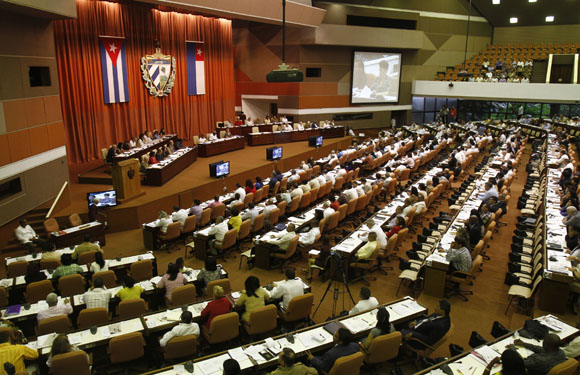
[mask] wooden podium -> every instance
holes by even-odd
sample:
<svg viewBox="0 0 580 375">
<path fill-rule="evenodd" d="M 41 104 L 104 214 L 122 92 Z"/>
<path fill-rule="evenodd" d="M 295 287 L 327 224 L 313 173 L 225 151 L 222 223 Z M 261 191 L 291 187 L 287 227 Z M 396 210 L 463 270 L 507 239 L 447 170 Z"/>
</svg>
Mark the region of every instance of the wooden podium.
<svg viewBox="0 0 580 375">
<path fill-rule="evenodd" d="M 117 200 L 121 202 L 129 200 L 145 194 L 146 193 L 141 191 L 141 185 L 139 169 L 139 163 L 138 159 L 129 159 L 120 162 L 115 165 L 112 170 L 113 187 L 117 192 Z"/>
</svg>

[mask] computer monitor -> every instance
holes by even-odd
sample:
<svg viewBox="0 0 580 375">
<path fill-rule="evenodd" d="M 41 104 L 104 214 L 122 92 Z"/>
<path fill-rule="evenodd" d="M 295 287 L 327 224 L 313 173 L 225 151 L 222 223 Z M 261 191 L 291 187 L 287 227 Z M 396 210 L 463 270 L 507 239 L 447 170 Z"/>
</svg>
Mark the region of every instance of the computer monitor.
<svg viewBox="0 0 580 375">
<path fill-rule="evenodd" d="M 228 161 L 221 161 L 213 163 L 212 162 L 209 166 L 210 170 L 210 177 L 214 177 L 218 178 L 220 177 L 224 177 L 230 173 L 230 162 Z"/>
<path fill-rule="evenodd" d="M 323 143 L 323 136 L 310 136 L 308 142 L 310 147 L 321 147 Z"/>
<path fill-rule="evenodd" d="M 283 150 L 282 146 L 274 146 L 276 147 L 271 147 L 266 149 L 266 153 L 267 159 L 272 161 L 281 159 L 283 154 Z"/>
<path fill-rule="evenodd" d="M 91 192 L 87 193 L 87 198 L 89 207 L 92 204 L 94 199 L 97 198 L 98 200 L 97 207 L 113 207 L 118 205 L 117 198 L 116 190 L 106 190 L 108 191 Z"/>
</svg>

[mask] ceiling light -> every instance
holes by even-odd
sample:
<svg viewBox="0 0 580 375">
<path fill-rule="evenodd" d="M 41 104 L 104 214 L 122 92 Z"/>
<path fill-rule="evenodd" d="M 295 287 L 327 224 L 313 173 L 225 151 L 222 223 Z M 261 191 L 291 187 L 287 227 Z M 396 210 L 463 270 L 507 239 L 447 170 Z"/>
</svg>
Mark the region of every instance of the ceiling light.
<svg viewBox="0 0 580 375">
<path fill-rule="evenodd" d="M 531 3 L 535 3 L 538 1 L 536 0 L 528 0 L 530 4 Z"/>
<path fill-rule="evenodd" d="M 513 24 L 517 23 L 518 22 L 518 18 L 516 17 L 511 17 L 510 19 L 510 23 Z"/>
<path fill-rule="evenodd" d="M 497 5 L 501 4 L 500 3 L 500 0 L 492 0 L 492 4 Z"/>
<path fill-rule="evenodd" d="M 546 16 L 545 19 L 546 22 L 553 22 L 554 20 L 554 16 Z"/>
</svg>

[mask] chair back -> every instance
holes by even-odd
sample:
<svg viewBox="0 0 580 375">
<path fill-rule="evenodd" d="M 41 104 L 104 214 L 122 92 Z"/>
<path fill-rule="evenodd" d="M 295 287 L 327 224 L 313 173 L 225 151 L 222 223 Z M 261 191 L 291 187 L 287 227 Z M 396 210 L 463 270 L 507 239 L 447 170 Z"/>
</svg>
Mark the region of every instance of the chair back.
<svg viewBox="0 0 580 375">
<path fill-rule="evenodd" d="M 356 353 L 346 356 L 338 358 L 330 370 L 328 374 L 331 375 L 360 375 L 360 368 L 362 365 L 364 358 L 364 354 L 361 352 L 356 352 Z"/>
<path fill-rule="evenodd" d="M 553 367 L 548 373 L 548 375 L 572 375 L 577 374 L 579 363 L 576 359 L 572 358 L 569 358 L 569 359 Z"/>
<path fill-rule="evenodd" d="M 401 171 L 401 172 L 398 179 L 400 180 L 398 181 L 405 181 L 409 179 L 410 171 L 410 169 L 408 168 L 406 168 Z"/>
<path fill-rule="evenodd" d="M 206 208 L 202 210 L 201 218 L 199 224 L 199 226 L 206 226 L 211 220 L 212 214 L 212 209 L 210 208 Z"/>
<path fill-rule="evenodd" d="M 58 288 L 62 297 L 71 297 L 75 295 L 79 295 L 86 292 L 85 284 L 85 280 L 83 276 L 79 274 L 74 274 L 72 275 L 63 276 L 58 279 Z"/>
<path fill-rule="evenodd" d="M 77 318 L 77 325 L 78 329 L 86 329 L 91 327 L 91 326 L 103 324 L 107 323 L 109 321 L 109 317 L 108 310 L 104 308 L 100 307 L 101 308 L 88 308 L 81 310 Z"/>
<path fill-rule="evenodd" d="M 397 331 L 392 333 L 379 336 L 374 338 L 369 346 L 365 360 L 365 363 L 370 364 L 380 363 L 385 362 L 397 357 L 402 340 L 402 336 L 401 332 Z"/>
<path fill-rule="evenodd" d="M 249 335 L 257 335 L 273 331 L 277 328 L 277 310 L 276 305 L 270 304 L 263 307 L 253 310 L 250 314 L 249 323 L 245 324 L 245 327 Z"/>
<path fill-rule="evenodd" d="M 168 341 L 164 350 L 164 360 L 172 359 L 176 359 L 189 357 L 193 357 L 196 355 L 197 351 L 198 340 L 197 335 L 192 334 L 190 335 L 173 337 L 172 339 Z"/>
<path fill-rule="evenodd" d="M 44 281 L 33 282 L 27 285 L 26 290 L 26 299 L 28 303 L 35 303 L 41 300 L 44 300 L 48 294 L 53 292 L 54 290 L 51 280 L 42 280 Z"/>
<path fill-rule="evenodd" d="M 0 287 L 0 307 L 4 307 L 8 306 L 9 303 L 8 294 L 7 290 L 3 287 Z"/>
<path fill-rule="evenodd" d="M 341 190 L 343 185 L 345 181 L 344 177 L 340 176 L 335 179 L 334 189 L 337 190 Z"/>
<path fill-rule="evenodd" d="M 346 216 L 348 216 L 354 213 L 358 202 L 359 198 L 351 200 L 348 203 L 347 209 Z"/>
<path fill-rule="evenodd" d="M 189 216 L 185 219 L 183 228 L 181 229 L 181 233 L 184 234 L 190 234 L 194 232 L 196 228 L 197 224 L 197 219 L 196 215 L 192 215 L 190 216 Z"/>
<path fill-rule="evenodd" d="M 147 259 L 132 263 L 130 268 L 130 272 L 131 276 L 135 281 L 135 282 L 139 282 L 151 279 L 153 276 L 153 264 L 151 259 Z"/>
<path fill-rule="evenodd" d="M 87 353 L 81 350 L 78 350 L 70 352 L 56 355 L 52 358 L 51 371 L 53 375 L 67 375 L 71 374 L 80 375 L 91 375 L 89 360 Z"/>
<path fill-rule="evenodd" d="M 237 209 L 238 211 L 242 211 L 244 208 L 244 203 L 242 202 L 235 202 L 237 203 L 233 203 L 231 207 L 232 211 L 233 209 Z"/>
<path fill-rule="evenodd" d="M 72 325 L 67 315 L 61 315 L 55 317 L 47 318 L 42 320 L 38 323 L 37 334 L 39 336 L 45 335 L 51 333 L 65 333 L 70 331 Z"/>
<path fill-rule="evenodd" d="M 259 203 L 262 199 L 263 195 L 263 188 L 259 188 L 254 195 L 253 200 L 255 203 Z"/>
<path fill-rule="evenodd" d="M 60 230 L 58 222 L 53 218 L 49 218 L 43 222 L 44 227 L 47 233 L 56 232 L 57 232 Z"/>
<path fill-rule="evenodd" d="M 94 284 L 94 280 L 97 278 L 101 278 L 103 281 L 104 285 L 108 288 L 115 288 L 117 285 L 117 280 L 115 272 L 111 270 L 107 270 L 109 271 L 104 271 L 98 272 L 93 274 L 91 282 Z"/>
<path fill-rule="evenodd" d="M 268 220 L 271 222 L 272 225 L 276 224 L 279 220 L 280 213 L 280 209 L 276 208 L 269 212 Z"/>
<path fill-rule="evenodd" d="M 248 237 L 251 231 L 251 219 L 247 219 L 243 221 L 237 234 L 237 239 L 240 240 L 244 239 L 244 238 Z"/>
<path fill-rule="evenodd" d="M 210 281 L 207 285 L 206 290 L 207 288 L 207 297 L 213 299 L 214 297 L 213 290 L 216 285 L 218 285 L 222 287 L 224 291 L 224 295 L 228 296 L 231 292 L 231 287 L 229 279 L 225 278 L 227 279 L 221 279 Z"/>
<path fill-rule="evenodd" d="M 41 259 L 40 262 L 40 269 L 54 270 L 55 269 L 61 265 L 61 261 L 58 259 L 53 259 Z"/>
<path fill-rule="evenodd" d="M 211 220 L 215 220 L 218 217 L 224 217 L 225 215 L 226 205 L 222 203 L 220 203 L 216 205 L 211 210 Z"/>
<path fill-rule="evenodd" d="M 309 192 L 302 194 L 299 206 L 302 210 L 303 209 L 309 206 L 311 199 L 311 193 Z"/>
<path fill-rule="evenodd" d="M 97 251 L 95 250 L 90 250 L 92 251 L 87 251 L 83 252 L 78 255 L 77 264 L 80 265 L 87 265 L 95 261 L 95 255 Z"/>
<path fill-rule="evenodd" d="M 170 224 L 169 224 L 167 228 L 167 232 L 165 234 L 161 233 L 160 234 L 160 238 L 164 240 L 165 241 L 170 241 L 178 239 L 181 235 L 181 223 L 179 222 L 174 222 Z"/>
<path fill-rule="evenodd" d="M 212 320 L 210 328 L 206 338 L 210 344 L 216 344 L 229 341 L 239 336 L 239 316 L 237 312 L 231 312 L 233 313 L 224 314 L 217 316 Z"/>
<path fill-rule="evenodd" d="M 249 203 L 254 201 L 254 193 L 247 193 L 245 197 L 244 196 L 243 207 L 247 207 Z"/>
<path fill-rule="evenodd" d="M 265 215 L 264 213 L 260 213 L 254 220 L 254 222 L 252 228 L 252 233 L 255 233 L 261 231 L 263 228 L 264 227 Z"/>
<path fill-rule="evenodd" d="M 388 258 L 393 252 L 398 239 L 398 234 L 394 234 L 388 239 L 387 244 L 384 249 L 383 252 L 379 252 L 378 258 Z"/>
<path fill-rule="evenodd" d="M 145 341 L 140 331 L 114 337 L 109 342 L 108 352 L 110 356 L 110 360 L 112 364 L 129 362 L 144 356 Z"/>
<path fill-rule="evenodd" d="M 137 299 L 134 299 L 122 301 L 118 304 L 117 311 L 119 318 L 123 320 L 136 317 L 141 315 L 147 312 L 147 305 L 145 301 L 141 298 Z"/>
<path fill-rule="evenodd" d="M 338 211 L 340 215 L 339 216 L 339 222 L 340 222 L 345 219 L 347 215 L 348 205 L 346 204 L 342 204 L 341 206 L 340 204 Z"/>
<path fill-rule="evenodd" d="M 367 194 L 363 196 L 358 198 L 356 207 L 355 208 L 355 213 L 364 209 L 368 203 L 370 196 L 371 195 Z"/>
<path fill-rule="evenodd" d="M 279 208 L 281 216 L 285 214 L 287 205 L 288 204 L 287 201 L 283 200 L 277 204 L 278 209 Z"/>
<path fill-rule="evenodd" d="M 339 221 L 340 213 L 339 211 L 336 211 L 329 216 L 326 225 L 326 229 L 327 231 L 331 231 L 335 229 L 337 226 Z"/>
<path fill-rule="evenodd" d="M 312 309 L 314 298 L 312 293 L 308 293 L 303 295 L 294 297 L 289 303 L 288 308 L 286 312 L 282 317 L 286 322 L 292 322 L 304 319 L 306 319 L 310 316 Z"/>
<path fill-rule="evenodd" d="M 180 306 L 194 303 L 196 300 L 196 287 L 192 284 L 186 284 L 188 285 L 181 286 L 174 289 L 171 294 L 171 299 L 170 303 L 172 307 Z"/>
<path fill-rule="evenodd" d="M 24 276 L 27 274 L 28 262 L 26 261 L 17 261 L 9 264 L 8 263 L 7 270 L 7 274 L 9 278 L 14 278 L 20 276 Z"/>
<path fill-rule="evenodd" d="M 226 233 L 222 242 L 222 245 L 219 247 L 222 249 L 228 249 L 232 247 L 236 244 L 237 236 L 238 233 L 236 229 L 232 229 L 227 232 Z"/>
<path fill-rule="evenodd" d="M 319 196 L 320 188 L 314 188 L 310 190 L 311 198 L 311 203 L 315 202 L 318 198 Z"/>
<path fill-rule="evenodd" d="M 278 253 L 273 254 L 274 257 L 281 259 L 289 259 L 294 255 L 296 251 L 299 238 L 297 234 L 290 242 L 287 248 L 285 253 L 278 254 Z"/>
<path fill-rule="evenodd" d="M 409 231 L 409 229 L 407 228 L 402 228 L 397 234 L 397 241 L 395 242 L 393 251 L 396 251 L 399 247 L 407 235 Z"/>
<path fill-rule="evenodd" d="M 299 206 L 301 201 L 301 197 L 299 196 L 297 196 L 292 199 L 289 206 L 286 208 L 286 212 L 288 213 L 292 213 L 296 211 L 297 210 Z"/>
<path fill-rule="evenodd" d="M 226 134 L 226 131 L 222 130 L 221 130 L 219 134 L 219 138 L 225 138 Z"/>
<path fill-rule="evenodd" d="M 253 126 L 251 132 L 254 133 L 259 133 L 259 127 L 255 126 Z"/>
<path fill-rule="evenodd" d="M 74 227 L 82 225 L 83 223 L 80 217 L 76 212 L 68 217 L 68 221 L 70 225 L 70 226 Z"/>
</svg>

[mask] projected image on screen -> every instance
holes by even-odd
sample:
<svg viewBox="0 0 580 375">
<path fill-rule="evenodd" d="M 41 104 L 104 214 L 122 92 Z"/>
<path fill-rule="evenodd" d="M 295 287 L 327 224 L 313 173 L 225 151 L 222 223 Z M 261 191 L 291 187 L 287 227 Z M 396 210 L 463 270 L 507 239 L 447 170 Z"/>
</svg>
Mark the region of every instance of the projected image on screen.
<svg viewBox="0 0 580 375">
<path fill-rule="evenodd" d="M 398 102 L 401 61 L 401 54 L 396 53 L 362 52 L 355 51 L 354 56 L 352 76 L 353 76 L 352 84 L 351 99 L 351 103 L 391 103 Z"/>
</svg>

